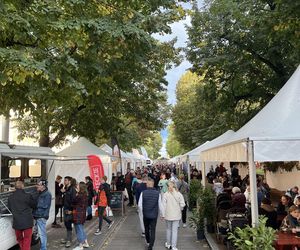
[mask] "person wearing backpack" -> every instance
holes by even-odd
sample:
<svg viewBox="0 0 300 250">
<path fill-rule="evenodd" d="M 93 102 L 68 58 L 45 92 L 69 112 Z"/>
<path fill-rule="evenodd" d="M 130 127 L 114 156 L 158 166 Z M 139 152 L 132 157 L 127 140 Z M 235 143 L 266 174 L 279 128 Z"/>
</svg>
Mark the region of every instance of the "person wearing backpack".
<svg viewBox="0 0 300 250">
<path fill-rule="evenodd" d="M 106 213 L 105 215 L 105 210 L 107 206 L 110 206 L 111 196 L 110 189 L 110 185 L 106 182 L 108 177 L 104 176 L 101 179 L 101 183 L 99 187 L 96 203 L 96 204 L 98 207 L 98 211 L 99 223 L 98 228 L 94 234 L 95 235 L 99 235 L 103 233 L 101 232 L 103 220 L 105 220 L 108 224 L 108 229 L 110 229 L 114 222 L 107 218 Z"/>
</svg>

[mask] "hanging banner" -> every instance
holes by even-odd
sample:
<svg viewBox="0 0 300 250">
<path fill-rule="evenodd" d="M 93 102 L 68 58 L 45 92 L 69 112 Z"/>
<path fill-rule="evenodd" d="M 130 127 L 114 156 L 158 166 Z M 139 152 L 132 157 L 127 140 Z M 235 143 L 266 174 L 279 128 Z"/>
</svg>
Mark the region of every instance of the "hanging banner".
<svg viewBox="0 0 300 250">
<path fill-rule="evenodd" d="M 112 147 L 112 155 L 116 157 L 118 159 L 117 166 L 118 164 L 117 171 L 121 171 L 119 172 L 123 173 L 122 168 L 121 152 L 117 139 L 118 138 L 112 137 L 111 141 Z"/>
<path fill-rule="evenodd" d="M 103 165 L 101 160 L 98 156 L 94 155 L 88 155 L 88 160 L 90 172 L 90 176 L 93 181 L 93 185 L 95 190 L 99 190 L 98 189 L 101 183 L 100 181 L 101 179 L 104 175 L 104 170 Z"/>
</svg>

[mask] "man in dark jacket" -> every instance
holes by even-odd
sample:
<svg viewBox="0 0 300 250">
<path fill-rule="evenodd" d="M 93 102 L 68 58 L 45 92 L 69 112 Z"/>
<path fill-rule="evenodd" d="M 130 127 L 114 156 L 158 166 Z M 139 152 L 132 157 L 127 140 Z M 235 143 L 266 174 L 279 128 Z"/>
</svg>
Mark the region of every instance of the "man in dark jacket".
<svg viewBox="0 0 300 250">
<path fill-rule="evenodd" d="M 93 181 L 90 176 L 86 176 L 85 179 L 87 190 L 87 215 L 86 220 L 91 220 L 92 218 L 92 207 L 93 203 L 94 193 Z"/>
<path fill-rule="evenodd" d="M 155 189 L 154 187 L 154 183 L 153 179 L 149 178 L 147 182 L 147 190 L 143 191 L 140 196 L 138 206 L 139 206 L 139 210 L 143 212 L 143 220 L 145 229 L 145 233 L 146 243 L 148 246 L 148 250 L 152 250 L 154 245 L 157 219 L 160 210 L 160 214 L 162 214 L 162 208 L 161 201 L 160 192 Z"/>
<path fill-rule="evenodd" d="M 12 212 L 13 218 L 13 227 L 15 231 L 17 241 L 19 245 L 22 250 L 30 250 L 32 233 L 33 221 L 32 210 L 35 208 L 36 204 L 31 194 L 24 192 L 24 183 L 21 181 L 17 181 L 15 186 L 16 190 L 8 199 L 8 209 Z"/>
<path fill-rule="evenodd" d="M 116 190 L 119 191 L 124 191 L 125 189 L 125 181 L 124 176 L 120 173 L 122 172 L 117 172 L 117 177 L 115 179 Z"/>
<path fill-rule="evenodd" d="M 125 184 L 128 194 L 129 201 L 128 206 L 133 206 L 134 204 L 134 199 L 132 189 L 132 183 L 133 177 L 132 173 L 130 169 L 127 169 L 127 172 L 125 176 Z"/>
<path fill-rule="evenodd" d="M 137 184 L 136 189 L 136 194 L 135 192 L 136 200 L 137 204 L 139 204 L 139 202 L 140 196 L 143 191 L 147 189 L 147 185 L 148 177 L 145 175 L 144 174 L 142 181 L 142 183 Z M 145 237 L 145 231 L 143 219 L 143 211 L 138 209 L 139 218 L 140 220 L 141 232 L 141 236 L 144 237 Z"/>
<path fill-rule="evenodd" d="M 57 218 L 57 215 L 62 208 L 63 206 L 63 199 L 61 189 L 63 188 L 63 184 L 61 184 L 62 177 L 59 175 L 57 175 L 55 182 L 55 216 L 53 224 L 52 222 L 52 227 L 62 227 L 56 222 Z"/>
<path fill-rule="evenodd" d="M 72 207 L 73 202 L 76 197 L 76 192 L 75 187 L 71 185 L 72 179 L 72 177 L 68 176 L 67 175 L 64 179 L 64 188 L 61 190 L 64 195 L 64 204 L 63 208 L 64 212 L 64 222 L 67 232 L 66 239 L 61 240 L 61 243 L 65 244 L 66 249 L 67 248 L 71 246 L 72 236 L 72 219 L 73 205 Z"/>
<path fill-rule="evenodd" d="M 47 185 L 47 181 L 45 180 L 40 180 L 37 185 L 38 196 L 37 199 L 37 205 L 33 212 L 33 216 L 36 222 L 41 243 L 40 246 L 40 250 L 46 250 L 47 248 L 47 238 L 46 227 L 46 223 L 49 217 L 49 213 L 51 205 L 51 198 L 52 200 L 51 194 L 48 190 Z"/>
</svg>

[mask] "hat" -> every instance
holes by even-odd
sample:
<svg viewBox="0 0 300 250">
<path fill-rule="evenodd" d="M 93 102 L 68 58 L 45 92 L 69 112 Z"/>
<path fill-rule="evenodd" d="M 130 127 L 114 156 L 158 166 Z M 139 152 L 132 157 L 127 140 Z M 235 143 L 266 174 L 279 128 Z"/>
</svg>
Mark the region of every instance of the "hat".
<svg viewBox="0 0 300 250">
<path fill-rule="evenodd" d="M 37 184 L 40 185 L 47 187 L 48 181 L 44 179 L 40 179 Z"/>
<path fill-rule="evenodd" d="M 233 195 L 234 194 L 239 193 L 241 192 L 240 188 L 236 187 L 233 187 L 232 190 Z"/>
</svg>

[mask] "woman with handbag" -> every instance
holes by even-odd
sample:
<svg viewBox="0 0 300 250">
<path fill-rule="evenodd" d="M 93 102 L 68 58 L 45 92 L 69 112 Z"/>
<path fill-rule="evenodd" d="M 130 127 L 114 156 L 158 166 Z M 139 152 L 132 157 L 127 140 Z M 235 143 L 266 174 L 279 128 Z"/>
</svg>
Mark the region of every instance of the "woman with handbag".
<svg viewBox="0 0 300 250">
<path fill-rule="evenodd" d="M 108 224 L 108 229 L 110 229 L 114 222 L 108 219 L 105 212 L 107 205 L 109 208 L 110 204 L 111 197 L 110 190 L 110 186 L 107 182 L 106 184 L 107 178 L 108 177 L 104 176 L 101 179 L 101 183 L 99 187 L 97 198 L 95 203 L 98 207 L 99 226 L 95 233 L 93 234 L 98 235 L 102 234 L 102 232 L 101 232 L 103 220 L 105 220 Z"/>
<path fill-rule="evenodd" d="M 166 228 L 167 226 L 166 234 L 167 242 L 166 240 L 165 246 L 167 249 L 178 250 L 177 245 L 177 240 L 179 223 L 183 214 L 181 212 L 185 206 L 185 203 L 183 195 L 178 191 L 175 183 L 169 180 L 168 184 L 168 188 L 167 192 L 163 195 L 163 212 L 162 216 L 166 221 Z"/>
<path fill-rule="evenodd" d="M 74 250 L 81 250 L 84 248 L 88 248 L 89 246 L 88 241 L 87 243 L 87 238 L 86 234 L 84 230 L 84 224 L 86 220 L 86 211 L 88 203 L 87 188 L 85 182 L 81 182 L 77 185 L 76 189 L 77 193 L 76 192 L 76 197 L 72 203 L 73 207 L 73 221 L 77 237 L 79 244 Z"/>
</svg>

